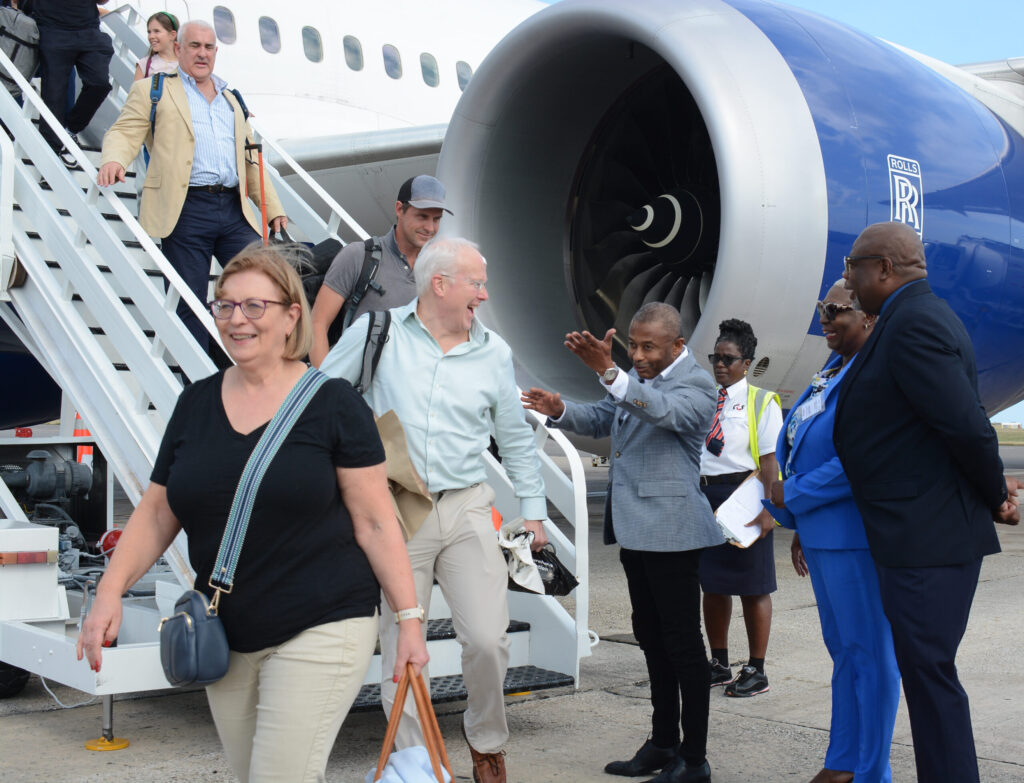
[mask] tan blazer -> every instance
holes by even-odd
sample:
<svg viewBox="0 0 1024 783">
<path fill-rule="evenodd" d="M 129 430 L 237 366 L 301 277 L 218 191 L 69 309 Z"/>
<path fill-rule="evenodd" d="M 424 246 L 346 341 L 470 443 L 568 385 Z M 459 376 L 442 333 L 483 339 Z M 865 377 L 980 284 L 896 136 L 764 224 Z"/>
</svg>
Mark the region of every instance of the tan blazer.
<svg viewBox="0 0 1024 783">
<path fill-rule="evenodd" d="M 173 232 L 186 197 L 192 165 L 194 133 L 187 96 L 180 77 L 169 77 L 164 80 L 163 94 L 157 106 L 155 139 L 150 126 L 151 101 L 150 97 L 151 79 L 139 80 L 133 84 L 120 115 L 103 138 L 101 165 L 115 161 L 127 169 L 145 141 L 151 155 L 139 210 L 139 223 L 150 236 L 162 238 Z M 224 95 L 234 109 L 236 160 L 239 182 L 245 184 L 240 193 L 243 213 L 254 230 L 262 235 L 259 210 L 251 207 L 248 198 L 260 204 L 259 171 L 254 152 L 252 162 L 246 161 L 244 146 L 247 137 L 252 138 L 252 132 L 233 94 L 225 90 Z M 286 214 L 269 179 L 265 177 L 268 221 Z"/>
</svg>

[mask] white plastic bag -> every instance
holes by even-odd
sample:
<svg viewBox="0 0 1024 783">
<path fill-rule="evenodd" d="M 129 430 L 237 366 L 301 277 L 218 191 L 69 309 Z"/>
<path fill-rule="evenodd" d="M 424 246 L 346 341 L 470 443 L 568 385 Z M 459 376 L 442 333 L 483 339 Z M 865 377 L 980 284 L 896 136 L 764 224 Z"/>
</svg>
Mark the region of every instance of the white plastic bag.
<svg viewBox="0 0 1024 783">
<path fill-rule="evenodd" d="M 531 550 L 534 534 L 526 530 L 521 518 L 502 527 L 498 533 L 498 539 L 507 563 L 510 585 L 514 589 L 520 589 L 543 595 L 545 594 L 544 584 L 533 558 Z"/>
<path fill-rule="evenodd" d="M 413 746 L 400 751 L 392 752 L 380 778 L 380 783 L 437 783 L 432 767 L 428 751 L 424 746 Z M 372 783 L 377 768 L 372 768 L 365 777 L 365 783 Z M 442 768 L 443 783 L 450 783 L 451 778 L 446 770 Z"/>
</svg>

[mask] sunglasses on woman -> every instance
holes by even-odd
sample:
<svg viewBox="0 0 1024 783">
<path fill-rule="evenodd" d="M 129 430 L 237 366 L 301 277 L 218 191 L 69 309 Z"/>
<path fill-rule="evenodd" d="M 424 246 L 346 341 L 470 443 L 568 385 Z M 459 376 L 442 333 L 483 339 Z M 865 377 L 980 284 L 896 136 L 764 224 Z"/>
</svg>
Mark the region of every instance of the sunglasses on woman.
<svg viewBox="0 0 1024 783">
<path fill-rule="evenodd" d="M 854 311 L 858 309 L 852 305 L 831 302 L 817 301 L 816 308 L 819 316 L 827 321 L 832 321 L 841 313 L 849 311 Z"/>
</svg>

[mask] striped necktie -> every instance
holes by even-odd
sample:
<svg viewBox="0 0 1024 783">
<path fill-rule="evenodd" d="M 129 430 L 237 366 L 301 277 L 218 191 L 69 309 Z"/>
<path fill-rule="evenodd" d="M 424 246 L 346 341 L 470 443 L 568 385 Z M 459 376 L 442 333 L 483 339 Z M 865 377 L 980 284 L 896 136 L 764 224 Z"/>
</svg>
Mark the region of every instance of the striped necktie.
<svg viewBox="0 0 1024 783">
<path fill-rule="evenodd" d="M 706 439 L 706 446 L 708 451 L 714 456 L 720 456 L 724 447 L 724 436 L 720 419 L 723 408 L 727 395 L 725 388 L 720 388 L 718 394 L 717 407 L 710 431 Z"/>
</svg>

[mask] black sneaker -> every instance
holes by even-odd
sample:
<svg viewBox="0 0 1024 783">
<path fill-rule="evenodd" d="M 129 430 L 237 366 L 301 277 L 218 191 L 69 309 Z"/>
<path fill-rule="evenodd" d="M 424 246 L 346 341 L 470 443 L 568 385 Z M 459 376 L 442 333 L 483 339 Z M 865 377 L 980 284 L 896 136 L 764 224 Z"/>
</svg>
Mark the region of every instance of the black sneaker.
<svg viewBox="0 0 1024 783">
<path fill-rule="evenodd" d="M 749 665 L 744 665 L 740 673 L 736 679 L 725 687 L 725 695 L 733 697 L 749 697 L 769 691 L 768 679 L 764 673 Z"/>
<path fill-rule="evenodd" d="M 712 658 L 709 663 L 711 671 L 710 687 L 724 685 L 733 681 L 733 675 L 731 669 L 727 663 L 723 664 L 716 658 Z"/>
<path fill-rule="evenodd" d="M 70 170 L 77 170 L 79 167 L 77 162 L 74 156 L 66 147 L 62 147 L 58 154 L 59 157 L 66 167 Z"/>
<path fill-rule="evenodd" d="M 81 143 L 76 133 L 74 133 L 68 130 L 68 134 L 75 145 L 81 147 Z"/>
</svg>

